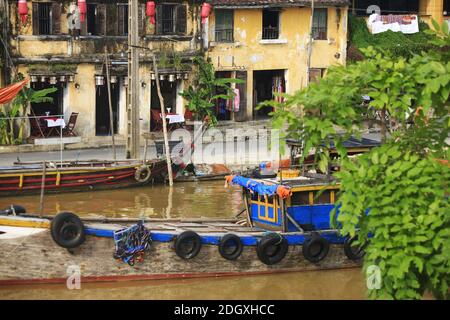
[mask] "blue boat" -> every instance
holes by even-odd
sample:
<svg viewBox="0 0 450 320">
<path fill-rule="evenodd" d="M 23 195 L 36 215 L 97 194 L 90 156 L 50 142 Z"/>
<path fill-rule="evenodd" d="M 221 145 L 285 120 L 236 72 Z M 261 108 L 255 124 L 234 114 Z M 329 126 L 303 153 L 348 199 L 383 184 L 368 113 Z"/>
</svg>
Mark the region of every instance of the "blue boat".
<svg viewBox="0 0 450 320">
<path fill-rule="evenodd" d="M 19 206 L 8 208 L 0 214 L 0 261 L 9 261 L 0 265 L 0 283 L 45 282 L 65 281 L 68 266 L 81 266 L 83 281 L 135 280 L 219 276 L 241 275 L 323 269 L 358 267 L 365 252 L 354 244 L 355 239 L 344 238 L 330 224 L 330 214 L 334 207 L 340 184 L 324 175 L 314 174 L 306 175 L 281 181 L 277 178 L 256 180 L 238 176 L 226 177 L 228 184 L 242 187 L 243 210 L 234 219 L 144 219 L 80 218 L 76 214 L 67 212 L 45 217 L 25 213 L 25 209 Z"/>
</svg>

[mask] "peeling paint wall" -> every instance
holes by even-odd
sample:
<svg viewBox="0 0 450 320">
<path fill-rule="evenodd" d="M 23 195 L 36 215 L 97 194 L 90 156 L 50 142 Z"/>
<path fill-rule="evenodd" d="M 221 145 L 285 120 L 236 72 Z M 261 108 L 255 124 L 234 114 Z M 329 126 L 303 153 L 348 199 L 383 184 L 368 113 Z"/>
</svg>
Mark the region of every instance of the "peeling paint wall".
<svg viewBox="0 0 450 320">
<path fill-rule="evenodd" d="M 208 54 L 217 70 L 248 70 L 247 89 L 247 112 L 248 118 L 252 118 L 253 102 L 253 71 L 282 69 L 286 70 L 286 85 L 288 93 L 293 93 L 307 84 L 307 67 L 311 9 L 295 7 L 282 9 L 280 16 L 280 34 L 279 39 L 261 41 L 262 35 L 262 9 L 234 9 L 234 43 L 215 43 L 215 17 L 213 13 L 209 20 L 209 32 L 210 46 Z M 313 40 L 311 68 L 327 68 L 335 64 L 345 64 L 346 56 L 348 7 L 343 7 L 338 8 L 328 7 L 328 40 Z"/>
</svg>

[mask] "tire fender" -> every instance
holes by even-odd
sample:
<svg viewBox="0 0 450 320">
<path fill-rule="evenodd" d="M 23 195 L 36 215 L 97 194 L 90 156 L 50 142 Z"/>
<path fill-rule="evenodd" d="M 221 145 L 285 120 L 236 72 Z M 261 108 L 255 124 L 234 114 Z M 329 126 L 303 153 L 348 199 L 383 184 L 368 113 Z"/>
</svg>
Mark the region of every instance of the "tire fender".
<svg viewBox="0 0 450 320">
<path fill-rule="evenodd" d="M 60 246 L 64 248 L 70 249 L 75 248 L 81 245 L 85 240 L 85 235 L 84 226 L 80 218 L 76 215 L 72 213 L 68 212 L 61 212 L 56 215 L 52 220 L 50 226 L 52 239 Z"/>
</svg>

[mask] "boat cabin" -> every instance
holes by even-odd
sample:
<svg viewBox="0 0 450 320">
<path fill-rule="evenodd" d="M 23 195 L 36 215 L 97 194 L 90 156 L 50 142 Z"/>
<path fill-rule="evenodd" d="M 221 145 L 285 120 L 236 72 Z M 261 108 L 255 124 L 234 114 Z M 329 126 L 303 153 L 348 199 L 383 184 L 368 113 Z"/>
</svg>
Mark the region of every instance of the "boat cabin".
<svg viewBox="0 0 450 320">
<path fill-rule="evenodd" d="M 330 222 L 330 213 L 334 208 L 339 189 L 339 185 L 336 180 L 325 175 L 319 174 L 306 174 L 303 176 L 284 180 L 280 183 L 279 178 L 254 180 L 239 177 L 235 177 L 232 183 L 240 184 L 243 188 L 244 201 L 247 209 L 249 222 L 252 226 L 266 230 L 285 232 L 302 232 L 331 229 Z"/>
</svg>

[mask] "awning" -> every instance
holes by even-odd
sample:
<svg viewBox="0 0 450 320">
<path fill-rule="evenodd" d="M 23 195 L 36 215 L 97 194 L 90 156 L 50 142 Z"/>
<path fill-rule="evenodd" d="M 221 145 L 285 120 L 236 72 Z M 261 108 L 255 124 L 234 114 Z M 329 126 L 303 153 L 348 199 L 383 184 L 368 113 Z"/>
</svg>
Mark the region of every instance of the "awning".
<svg viewBox="0 0 450 320">
<path fill-rule="evenodd" d="M 22 81 L 21 82 L 15 83 L 4 88 L 0 89 L 0 104 L 5 104 L 11 102 L 23 87 L 27 84 L 29 80 L 27 79 L 26 79 Z"/>
</svg>

